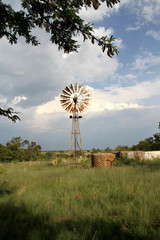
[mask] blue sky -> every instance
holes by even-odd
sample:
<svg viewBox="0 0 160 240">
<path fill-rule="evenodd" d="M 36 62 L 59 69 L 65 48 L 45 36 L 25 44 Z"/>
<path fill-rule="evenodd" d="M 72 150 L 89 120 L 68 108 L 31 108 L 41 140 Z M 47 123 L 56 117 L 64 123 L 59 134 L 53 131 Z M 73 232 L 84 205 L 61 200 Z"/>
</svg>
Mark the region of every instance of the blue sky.
<svg viewBox="0 0 160 240">
<path fill-rule="evenodd" d="M 42 146 L 42 150 L 58 150 L 69 149 L 69 145 L 71 128 L 71 121 L 68 117 L 68 115 L 60 105 L 59 96 L 63 88 L 71 83 L 81 83 L 90 89 L 92 96 L 92 102 L 80 121 L 83 149 L 101 148 L 102 149 L 108 147 L 114 148 L 118 145 L 126 145 L 130 146 L 158 132 L 158 123 L 160 119 L 160 33 L 159 25 L 160 23 L 160 0 L 150 0 L 122 0 L 120 4 L 116 5 L 113 9 L 107 9 L 105 3 L 96 11 L 92 9 L 87 10 L 83 9 L 80 14 L 85 20 L 94 22 L 95 34 L 99 36 L 107 34 L 116 37 L 115 43 L 118 47 L 120 54 L 110 59 L 97 45 L 92 45 L 89 41 L 83 42 L 80 36 L 76 39 L 82 44 L 79 53 L 64 54 L 63 51 L 58 51 L 56 46 L 49 41 L 49 36 L 44 31 L 36 30 L 36 33 L 41 41 L 41 45 L 37 47 L 25 44 L 23 39 L 19 39 L 18 44 L 11 46 L 4 37 L 0 42 L 0 103 L 3 108 L 12 107 L 20 113 L 21 122 L 14 124 L 8 120 L 2 117 L 0 128 L 1 133 L 0 138 L 0 143 L 4 144 L 13 137 L 20 136 L 31 141 L 35 141 Z M 19 0 L 14 1 L 7 0 L 17 9 Z"/>
</svg>

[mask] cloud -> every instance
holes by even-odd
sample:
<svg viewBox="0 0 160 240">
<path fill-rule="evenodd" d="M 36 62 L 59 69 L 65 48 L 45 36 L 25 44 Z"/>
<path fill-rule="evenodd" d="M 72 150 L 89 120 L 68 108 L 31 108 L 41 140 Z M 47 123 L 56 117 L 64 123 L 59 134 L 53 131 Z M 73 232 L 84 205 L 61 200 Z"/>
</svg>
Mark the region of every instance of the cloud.
<svg viewBox="0 0 160 240">
<path fill-rule="evenodd" d="M 159 21 L 160 11 L 160 4 L 159 0 L 154 0 L 150 1 L 147 1 L 145 5 L 143 7 L 142 14 L 145 20 L 147 20 L 149 22 L 159 22 L 160 20 Z"/>
<path fill-rule="evenodd" d="M 127 27 L 126 30 L 129 31 L 136 31 L 141 29 L 141 26 L 136 26 L 134 27 Z"/>
<path fill-rule="evenodd" d="M 0 50 L 1 54 L 0 65 L 0 77 L 2 80 L 0 83 L 0 92 L 2 97 L 6 97 L 9 104 L 16 96 L 24 96 L 26 97 L 25 101 L 20 101 L 19 104 L 25 108 L 32 106 L 37 106 L 47 102 L 54 98 L 65 86 L 67 84 L 78 82 L 101 82 L 114 75 L 120 65 L 116 56 L 111 60 L 106 54 L 101 51 L 100 47 L 96 45 L 92 45 L 90 41 L 83 42 L 79 36 L 79 40 L 83 43 L 78 53 L 73 53 L 66 55 L 62 51 L 58 51 L 56 46 L 48 42 L 44 43 L 37 47 L 33 47 L 20 42 L 16 45 L 9 45 L 6 39 L 1 39 Z M 106 29 L 102 27 L 94 30 L 96 35 L 106 35 L 110 36 L 113 32 L 113 29 Z M 118 41 L 119 47 L 121 44 L 120 38 Z"/>
<path fill-rule="evenodd" d="M 122 7 L 123 8 L 127 10 L 129 13 L 137 17 L 139 24 L 135 26 L 131 27 L 133 26 L 127 28 L 128 31 L 135 31 L 141 29 L 142 25 L 146 22 L 159 23 L 160 21 L 160 17 L 159 19 L 160 13 L 160 1 L 158 0 L 154 0 L 150 1 L 146 0 L 140 0 L 142 1 L 137 0 L 131 1 L 133 0 L 121 0 L 120 3 L 115 5 L 112 9 L 107 7 L 105 3 L 102 3 L 97 12 L 92 8 L 87 9 L 87 12 L 85 8 L 84 7 L 80 13 L 80 15 L 86 22 L 91 21 L 95 22 L 103 20 L 104 18 L 108 18 L 110 17 L 116 12 L 120 11 Z"/>
<path fill-rule="evenodd" d="M 160 82 L 158 77 L 154 82 L 149 81 L 145 81 L 136 84 L 132 86 L 126 86 L 113 85 L 104 89 L 105 90 L 99 89 L 95 89 L 92 87 L 86 86 L 90 89 L 91 95 L 91 100 L 90 105 L 84 114 L 83 114 L 85 118 L 90 119 L 94 116 L 100 116 L 104 114 L 111 114 L 114 112 L 132 109 L 134 109 L 155 108 L 159 102 L 160 90 Z M 22 110 L 22 118 L 31 120 L 25 122 L 25 126 L 32 129 L 36 132 L 44 132 L 49 131 L 56 125 L 60 122 L 68 118 L 70 114 L 66 112 L 62 107 L 60 103 L 60 98 L 58 94 L 53 100 L 41 105 L 36 107 L 28 108 L 27 111 Z M 151 106 L 148 105 L 151 98 Z M 155 99 L 157 99 L 157 104 L 155 100 Z"/>
<path fill-rule="evenodd" d="M 144 70 L 153 66 L 158 66 L 160 63 L 160 56 L 155 56 L 150 52 L 144 54 L 147 55 L 146 57 L 142 56 L 138 56 L 133 64 L 133 69 L 142 70 Z"/>
<path fill-rule="evenodd" d="M 81 18 L 85 20 L 87 22 L 91 21 L 95 22 L 100 21 L 107 17 L 107 18 L 111 16 L 114 13 L 118 11 L 119 5 L 117 4 L 112 8 L 108 8 L 106 4 L 107 3 L 101 3 L 101 4 L 97 11 L 92 7 L 91 8 L 87 8 L 87 10 L 83 7 L 79 14 Z"/>
<path fill-rule="evenodd" d="M 146 0 L 140 0 L 142 1 L 137 0 L 131 1 L 133 0 L 122 0 L 119 5 L 119 9 L 122 7 L 126 8 L 129 12 L 130 14 L 135 15 L 138 17 L 139 21 L 143 21 L 147 22 L 158 23 L 160 22 L 160 17 L 159 19 L 160 13 L 160 1 L 158 0 L 154 0 L 150 1 Z"/>
<path fill-rule="evenodd" d="M 109 100 L 121 103 L 119 102 L 124 102 L 129 104 L 133 103 L 138 104 L 144 100 L 143 104 L 144 102 L 145 104 L 146 99 L 149 99 L 147 98 L 158 96 L 160 92 L 160 82 L 158 77 L 156 80 L 152 81 L 144 81 L 140 83 L 138 83 L 132 86 L 123 87 L 117 86 L 113 86 L 105 88 L 105 90 L 108 90 L 109 94 Z M 144 106 L 146 105 L 142 105 Z"/>
<path fill-rule="evenodd" d="M 152 37 L 156 40 L 160 41 L 160 31 L 156 31 L 152 29 L 146 32 L 147 37 L 148 36 L 151 36 Z"/>
<path fill-rule="evenodd" d="M 13 105 L 15 105 L 19 103 L 23 100 L 24 100 L 24 101 L 28 98 L 24 96 L 17 96 L 13 99 L 12 104 Z"/>
<path fill-rule="evenodd" d="M 105 88 L 105 90 L 95 89 L 92 88 L 91 91 L 92 95 L 92 99 L 91 104 L 89 108 L 89 114 L 100 113 L 100 112 L 111 111 L 115 110 L 114 111 L 126 109 L 135 108 L 141 108 L 141 106 L 135 102 L 134 103 L 134 99 L 130 99 L 129 97 L 131 90 L 127 88 L 121 88 L 118 86 L 113 86 Z"/>
<path fill-rule="evenodd" d="M 137 78 L 137 76 L 132 73 L 125 75 L 121 75 L 117 76 L 120 78 L 118 79 L 125 80 L 127 79 L 128 80 L 133 80 Z"/>
</svg>

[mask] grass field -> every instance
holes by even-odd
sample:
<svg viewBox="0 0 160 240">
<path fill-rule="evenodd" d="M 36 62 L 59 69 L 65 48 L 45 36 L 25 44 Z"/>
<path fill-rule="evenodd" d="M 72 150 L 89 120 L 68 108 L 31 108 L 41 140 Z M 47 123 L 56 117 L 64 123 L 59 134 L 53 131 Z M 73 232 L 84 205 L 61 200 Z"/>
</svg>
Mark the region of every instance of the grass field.
<svg viewBox="0 0 160 240">
<path fill-rule="evenodd" d="M 31 240 L 64 240 L 104 240 L 111 239 L 124 240 L 129 239 L 156 240 L 160 239 L 160 160 L 150 162 L 129 164 L 124 164 L 105 169 L 81 168 L 68 168 L 62 165 L 50 165 L 44 162 L 38 163 L 8 163 L 0 164 L 0 240 Z"/>
</svg>

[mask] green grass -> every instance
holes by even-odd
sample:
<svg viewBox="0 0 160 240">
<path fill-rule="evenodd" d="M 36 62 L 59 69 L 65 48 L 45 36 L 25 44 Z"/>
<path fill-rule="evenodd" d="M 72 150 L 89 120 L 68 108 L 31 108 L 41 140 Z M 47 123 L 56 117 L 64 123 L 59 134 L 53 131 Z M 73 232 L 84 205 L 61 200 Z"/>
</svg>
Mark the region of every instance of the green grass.
<svg viewBox="0 0 160 240">
<path fill-rule="evenodd" d="M 16 239 L 31 240 L 41 240 L 45 239 L 52 240 L 67 240 L 96 240 L 111 239 L 124 240 L 129 239 L 156 240 L 160 239 L 160 160 L 147 162 L 139 162 L 125 166 L 124 162 L 122 165 L 104 169 L 82 168 L 81 167 L 68 169 L 66 166 L 52 166 L 45 163 L 36 163 L 32 164 L 28 163 L 0 164 L 0 240 L 11 240 Z"/>
</svg>

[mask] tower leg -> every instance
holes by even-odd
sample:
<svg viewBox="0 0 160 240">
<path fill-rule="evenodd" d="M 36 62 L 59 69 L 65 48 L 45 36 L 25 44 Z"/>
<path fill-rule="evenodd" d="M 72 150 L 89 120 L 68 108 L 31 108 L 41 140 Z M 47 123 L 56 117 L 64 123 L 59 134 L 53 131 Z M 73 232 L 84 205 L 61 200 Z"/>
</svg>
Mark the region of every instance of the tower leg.
<svg viewBox="0 0 160 240">
<path fill-rule="evenodd" d="M 82 156 L 82 158 L 81 163 L 83 167 L 83 157 L 82 144 L 81 138 L 80 129 L 79 119 L 77 119 L 78 121 L 78 129 L 80 142 L 80 149 Z"/>
<path fill-rule="evenodd" d="M 72 125 L 71 135 L 70 144 L 69 155 L 68 166 L 69 168 L 70 164 L 72 149 L 74 152 L 74 156 L 75 166 L 77 166 L 78 158 L 78 152 L 82 152 L 81 153 L 83 157 L 82 146 L 82 144 L 80 132 L 80 128 L 78 116 L 77 114 L 73 114 Z M 83 166 L 83 159 L 82 157 L 81 163 Z"/>
<path fill-rule="evenodd" d="M 74 117 L 72 120 L 72 124 L 71 135 L 70 144 L 69 153 L 68 166 L 69 168 L 70 164 L 71 157 L 72 143 L 72 138 L 74 125 Z"/>
</svg>

